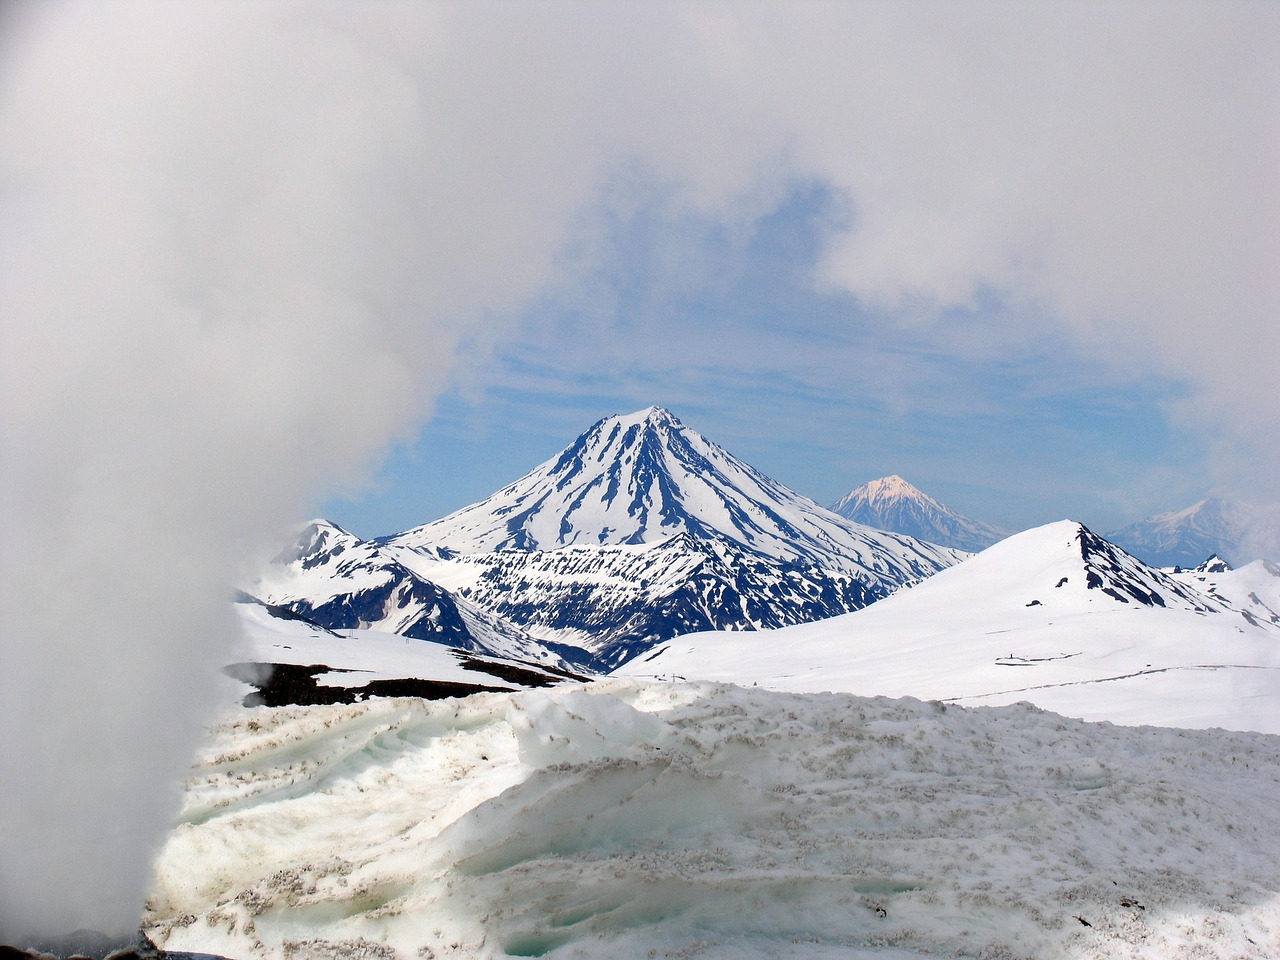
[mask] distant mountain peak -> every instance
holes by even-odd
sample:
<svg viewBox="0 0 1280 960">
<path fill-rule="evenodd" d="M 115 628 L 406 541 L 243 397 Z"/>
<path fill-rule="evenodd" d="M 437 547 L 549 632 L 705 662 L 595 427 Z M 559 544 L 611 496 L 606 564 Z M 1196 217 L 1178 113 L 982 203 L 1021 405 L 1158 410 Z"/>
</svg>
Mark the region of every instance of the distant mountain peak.
<svg viewBox="0 0 1280 960">
<path fill-rule="evenodd" d="M 542 551 L 574 546 L 625 546 L 657 543 L 685 533 L 699 540 L 723 539 L 775 561 L 812 563 L 823 569 L 852 574 L 890 590 L 959 560 L 953 551 L 849 523 L 770 478 L 689 427 L 663 407 L 655 405 L 633 413 L 606 417 L 595 423 L 557 455 L 490 497 L 446 517 L 381 541 L 396 549 L 417 551 L 446 550 L 466 555 L 510 550 Z"/>
<path fill-rule="evenodd" d="M 1232 565 L 1215 553 L 1211 555 L 1190 571 L 1193 573 L 1200 573 L 1204 574 L 1229 572 L 1233 569 Z"/>
<path fill-rule="evenodd" d="M 1261 506 L 1219 496 L 1211 496 L 1180 510 L 1156 514 L 1107 534 L 1108 538 L 1154 566 L 1191 569 L 1207 556 L 1215 555 L 1238 567 L 1256 559 L 1280 557 L 1280 506 Z"/>
<path fill-rule="evenodd" d="M 942 506 L 936 501 L 897 474 L 892 474 L 882 478 L 869 481 L 852 491 L 839 501 L 837 505 L 858 500 L 871 504 L 881 504 L 904 500 L 908 500 Z"/>
<path fill-rule="evenodd" d="M 977 552 L 1008 536 L 1010 531 L 958 514 L 923 492 L 898 475 L 894 474 L 864 483 L 830 506 L 832 511 L 848 519 L 880 529 L 889 530 L 956 549 Z"/>
</svg>

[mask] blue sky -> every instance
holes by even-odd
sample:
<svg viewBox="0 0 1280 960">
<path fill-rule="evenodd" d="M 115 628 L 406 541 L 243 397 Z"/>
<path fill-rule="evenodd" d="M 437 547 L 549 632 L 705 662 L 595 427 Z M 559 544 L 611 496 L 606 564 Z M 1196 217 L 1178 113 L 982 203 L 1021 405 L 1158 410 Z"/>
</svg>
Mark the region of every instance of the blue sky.
<svg viewBox="0 0 1280 960">
<path fill-rule="evenodd" d="M 511 31 L 492 35 L 492 17 L 446 3 L 441 23 L 454 44 L 420 89 L 448 91 L 458 133 L 442 181 L 461 196 L 441 231 L 461 250 L 416 227 L 466 282 L 459 322 L 432 375 L 425 422 L 404 424 L 365 492 L 316 498 L 313 509 L 365 536 L 392 532 L 474 502 L 551 456 L 599 417 L 661 403 L 706 435 L 798 491 L 828 503 L 865 480 L 896 471 L 959 511 L 1016 529 L 1069 516 L 1104 530 L 1220 492 L 1266 501 L 1280 498 L 1280 417 L 1273 384 L 1280 357 L 1280 209 L 1275 6 L 1131 3 L 1010 8 L 998 3 L 943 10 L 929 4 L 668 6 L 658 15 L 577 5 L 511 6 Z"/>
<path fill-rule="evenodd" d="M 871 478 L 897 472 L 957 510 L 1016 529 L 1071 516 L 1104 530 L 1202 497 L 1212 484 L 1204 437 L 1170 420 L 1170 405 L 1189 389 L 1176 379 L 1109 363 L 1062 336 L 993 334 L 993 327 L 1018 326 L 1017 310 L 986 290 L 971 305 L 907 324 L 898 312 L 866 308 L 853 295 L 819 284 L 814 275 L 824 244 L 843 218 L 843 199 L 821 184 L 797 184 L 743 236 L 729 237 L 715 221 L 672 216 L 659 190 L 625 219 L 609 218 L 586 277 L 507 320 L 502 339 L 472 351 L 416 442 L 396 444 L 370 488 L 354 497 L 336 497 L 320 505 L 320 513 L 363 536 L 388 534 L 435 518 L 482 498 L 551 457 L 598 418 L 655 404 L 665 405 L 692 427 L 789 486 L 825 504 Z"/>
</svg>

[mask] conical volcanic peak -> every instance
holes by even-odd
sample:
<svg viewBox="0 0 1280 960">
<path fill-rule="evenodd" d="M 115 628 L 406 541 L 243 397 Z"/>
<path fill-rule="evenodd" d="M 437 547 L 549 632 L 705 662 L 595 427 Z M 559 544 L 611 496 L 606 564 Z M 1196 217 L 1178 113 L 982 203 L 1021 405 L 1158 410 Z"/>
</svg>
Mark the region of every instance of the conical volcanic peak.
<svg viewBox="0 0 1280 960">
<path fill-rule="evenodd" d="M 890 475 L 861 485 L 830 506 L 832 511 L 850 520 L 880 529 L 888 530 L 957 549 L 975 552 L 980 551 L 1008 536 L 1008 530 L 958 514 L 897 475 Z"/>
<path fill-rule="evenodd" d="M 682 423 L 666 409 L 655 406 L 634 413 L 601 419 L 558 455 L 494 495 L 442 519 L 387 539 L 388 546 L 419 551 L 430 549 L 470 554 L 511 550 L 536 551 L 579 545 L 633 545 L 659 542 L 683 533 L 700 538 L 724 538 L 771 560 L 812 562 L 824 568 L 856 573 L 890 588 L 932 573 L 959 560 L 957 552 L 871 529 L 837 516 L 773 480 Z"/>
<path fill-rule="evenodd" d="M 871 506 L 878 506 L 910 501 L 940 507 L 938 502 L 896 474 L 892 474 L 863 484 L 839 500 L 833 509 L 853 503 L 862 503 Z"/>
</svg>

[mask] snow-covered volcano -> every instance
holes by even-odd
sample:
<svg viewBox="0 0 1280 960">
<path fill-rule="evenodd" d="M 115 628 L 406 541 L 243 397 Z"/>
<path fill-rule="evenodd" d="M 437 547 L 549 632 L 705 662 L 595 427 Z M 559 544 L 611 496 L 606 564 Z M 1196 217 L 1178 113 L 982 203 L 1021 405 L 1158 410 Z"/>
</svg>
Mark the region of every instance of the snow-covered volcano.
<svg viewBox="0 0 1280 960">
<path fill-rule="evenodd" d="M 980 551 L 1010 535 L 1010 531 L 957 513 L 920 490 L 896 474 L 865 483 L 844 496 L 830 507 L 832 511 L 850 520 L 877 528 L 901 533 L 933 543 L 971 552 Z"/>
<path fill-rule="evenodd" d="M 784 562 L 807 562 L 824 569 L 855 574 L 891 590 L 959 561 L 960 553 L 906 536 L 883 532 L 843 519 L 768 477 L 687 426 L 663 408 L 656 406 L 630 414 L 602 419 L 558 455 L 491 496 L 446 517 L 386 539 L 383 544 L 392 548 L 472 554 L 509 550 L 544 551 L 569 546 L 606 546 L 656 543 L 685 533 L 698 539 L 725 539 L 762 557 Z"/>
<path fill-rule="evenodd" d="M 1222 497 L 1209 497 L 1185 509 L 1158 514 L 1106 534 L 1108 538 L 1149 563 L 1161 567 L 1193 567 L 1211 555 L 1217 555 L 1238 566 L 1260 559 L 1280 560 L 1280 506 L 1264 507 Z"/>
<path fill-rule="evenodd" d="M 778 483 L 689 428 L 659 406 L 599 421 L 559 454 L 492 496 L 442 519 L 366 544 L 318 524 L 322 533 L 263 576 L 263 598 L 285 603 L 328 626 L 375 628 L 404 634 L 399 622 L 418 615 L 412 603 L 402 606 L 392 584 L 430 585 L 459 606 L 504 621 L 572 660 L 573 648 L 588 652 L 595 666 L 609 669 L 670 636 L 706 629 L 750 630 L 812 621 L 856 610 L 963 559 L 965 553 L 848 521 Z M 317 610 L 343 613 L 342 623 L 330 624 Z M 358 624 L 346 614 L 359 607 Z"/>
<path fill-rule="evenodd" d="M 913 587 L 847 616 L 750 635 L 709 633 L 676 638 L 623 666 L 618 673 L 720 680 L 798 691 L 828 690 L 984 704 L 1029 700 L 1040 706 L 1081 718 L 1194 727 L 1220 725 L 1280 734 L 1280 627 L 1270 619 L 1280 596 L 1280 568 L 1264 565 L 1213 575 L 1212 586 L 1190 577 L 1175 578 L 1148 566 L 1077 523 L 1064 521 L 1020 533 Z"/>
<path fill-rule="evenodd" d="M 691 429 L 659 406 L 599 421 L 556 456 L 488 498 L 444 518 L 377 542 L 379 550 L 480 608 L 509 619 L 544 642 L 578 645 L 591 652 L 602 666 L 611 667 L 672 636 L 704 629 L 746 630 L 812 621 L 858 609 L 964 558 L 962 552 L 864 526 L 838 516 L 776 482 Z"/>
</svg>

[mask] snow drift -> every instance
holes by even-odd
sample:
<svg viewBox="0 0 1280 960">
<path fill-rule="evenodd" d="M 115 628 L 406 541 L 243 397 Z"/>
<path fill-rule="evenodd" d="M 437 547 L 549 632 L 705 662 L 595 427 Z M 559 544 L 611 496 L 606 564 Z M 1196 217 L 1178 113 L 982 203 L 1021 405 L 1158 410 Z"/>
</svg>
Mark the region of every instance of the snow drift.
<svg viewBox="0 0 1280 960">
<path fill-rule="evenodd" d="M 192 774 L 181 822 L 160 856 L 145 926 L 162 946 L 250 958 L 337 957 L 909 957 L 930 956 L 1154 958 L 1269 957 L 1280 953 L 1280 867 L 1273 854 L 1279 828 L 1280 738 L 1257 734 L 1116 727 L 1071 720 L 1025 705 L 967 709 L 917 701 L 781 693 L 708 684 L 664 684 L 612 680 L 577 689 L 482 695 L 451 701 L 376 700 L 355 705 L 245 710 L 223 724 Z"/>
</svg>

